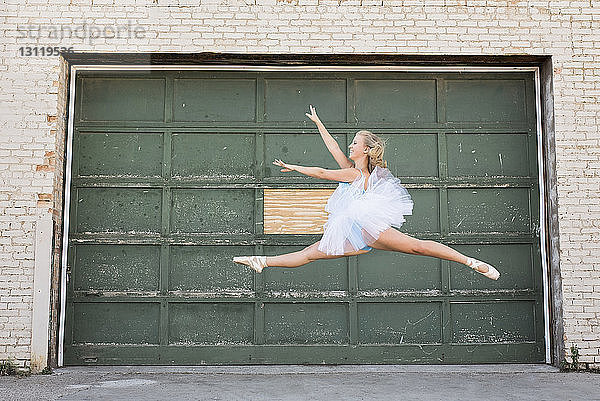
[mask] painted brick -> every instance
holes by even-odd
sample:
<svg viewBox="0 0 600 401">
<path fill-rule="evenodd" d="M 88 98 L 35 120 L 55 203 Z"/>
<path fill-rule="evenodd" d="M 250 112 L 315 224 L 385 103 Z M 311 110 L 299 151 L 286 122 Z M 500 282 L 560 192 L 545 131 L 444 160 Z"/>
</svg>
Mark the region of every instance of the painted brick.
<svg viewBox="0 0 600 401">
<path fill-rule="evenodd" d="M 231 51 L 256 52 L 340 53 L 369 52 L 413 54 L 545 54 L 553 56 L 557 175 L 559 187 L 560 263 L 563 279 L 565 346 L 575 342 L 591 367 L 600 365 L 598 337 L 600 312 L 596 303 L 600 289 L 600 205 L 597 194 L 600 183 L 600 43 L 591 36 L 600 29 L 600 7 L 593 7 L 589 1 L 481 1 L 438 0 L 425 3 L 417 0 L 297 0 L 290 3 L 272 0 L 226 2 L 222 0 L 172 0 L 156 3 L 150 0 L 64 0 L 49 2 L 45 0 L 5 0 L 5 6 L 10 15 L 4 19 L 0 93 L 3 134 L 0 138 L 0 231 L 0 359 L 14 357 L 28 364 L 31 322 L 18 320 L 31 304 L 33 257 L 34 226 L 29 223 L 40 213 L 52 213 L 56 224 L 54 270 L 60 262 L 62 189 L 64 150 L 65 110 L 58 107 L 66 101 L 65 66 L 58 57 L 17 57 L 18 46 L 55 44 L 74 46 L 77 51 L 111 52 L 144 51 L 227 52 Z M 93 22 L 98 25 L 133 24 L 145 28 L 144 38 L 68 38 L 49 40 L 17 37 L 17 24 L 50 24 L 59 27 Z M 55 152 L 52 161 L 35 150 Z M 24 327 L 18 331 L 8 330 L 17 322 Z"/>
</svg>

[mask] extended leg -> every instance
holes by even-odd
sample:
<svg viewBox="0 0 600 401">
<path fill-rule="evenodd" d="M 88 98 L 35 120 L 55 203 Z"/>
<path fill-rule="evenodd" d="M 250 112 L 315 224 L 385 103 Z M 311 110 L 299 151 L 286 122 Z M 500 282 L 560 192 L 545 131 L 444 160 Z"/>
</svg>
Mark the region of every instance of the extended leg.
<svg viewBox="0 0 600 401">
<path fill-rule="evenodd" d="M 319 241 L 299 251 L 281 255 L 269 257 L 266 260 L 267 266 L 274 267 L 298 267 L 319 259 L 331 259 L 360 254 L 368 251 L 361 250 L 343 255 L 329 255 L 318 250 L 319 242 Z"/>
<path fill-rule="evenodd" d="M 463 264 L 467 263 L 467 256 L 443 244 L 429 240 L 422 240 L 412 237 L 392 228 L 389 228 L 381 234 L 372 246 L 377 249 L 387 250 L 400 252 L 417 255 L 430 256 L 453 261 Z"/>
<path fill-rule="evenodd" d="M 360 254 L 367 252 L 367 250 L 361 250 L 354 252 L 347 253 L 343 255 L 329 255 L 318 250 L 318 248 L 320 241 L 319 241 L 299 251 L 281 255 L 269 257 L 263 256 L 246 256 L 234 257 L 233 262 L 241 264 L 248 265 L 257 272 L 262 272 L 263 268 L 268 266 L 273 267 L 298 267 L 319 259 L 331 259 Z"/>
<path fill-rule="evenodd" d="M 466 256 L 459 252 L 443 244 L 429 240 L 420 240 L 400 232 L 390 227 L 379 236 L 379 237 L 371 246 L 377 249 L 401 252 L 410 254 L 435 257 L 442 259 L 453 261 L 466 265 L 485 275 L 489 272 L 487 276 L 493 279 L 497 279 L 499 275 L 494 267 L 488 264 Z"/>
</svg>

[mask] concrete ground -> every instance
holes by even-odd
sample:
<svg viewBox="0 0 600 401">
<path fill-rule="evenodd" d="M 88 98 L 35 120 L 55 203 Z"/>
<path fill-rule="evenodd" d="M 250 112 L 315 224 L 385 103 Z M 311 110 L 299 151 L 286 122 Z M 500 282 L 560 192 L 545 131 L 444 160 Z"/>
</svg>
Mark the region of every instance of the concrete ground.
<svg viewBox="0 0 600 401">
<path fill-rule="evenodd" d="M 163 366 L 71 367 L 55 369 L 52 375 L 32 375 L 28 377 L 0 377 L 0 400 L 228 400 L 425 400 L 429 401 L 442 400 L 600 400 L 600 374 L 586 373 L 562 373 L 558 369 L 545 365 L 454 365 L 432 366 L 398 365 L 356 365 L 314 366 L 283 365 L 279 366 L 233 366 L 169 367 Z"/>
</svg>

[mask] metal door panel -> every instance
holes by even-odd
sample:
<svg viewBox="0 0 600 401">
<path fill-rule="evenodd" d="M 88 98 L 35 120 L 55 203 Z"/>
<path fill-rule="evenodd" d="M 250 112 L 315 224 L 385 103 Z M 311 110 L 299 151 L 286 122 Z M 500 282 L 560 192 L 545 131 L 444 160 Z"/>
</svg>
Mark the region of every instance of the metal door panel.
<svg viewBox="0 0 600 401">
<path fill-rule="evenodd" d="M 79 81 L 80 95 L 80 111 L 78 115 L 80 121 L 162 121 L 164 117 L 165 91 L 165 78 L 116 78 L 88 77 Z"/>
<path fill-rule="evenodd" d="M 341 122 L 346 120 L 346 111 L 347 85 L 345 79 L 287 79 L 266 77 L 264 81 L 264 121 L 271 122 L 294 122 L 305 120 L 307 109 L 307 105 L 312 104 L 317 108 L 319 117 L 322 121 Z"/>
<path fill-rule="evenodd" d="M 319 260 L 300 268 L 265 269 L 263 279 L 263 291 L 271 291 L 280 292 L 284 294 L 303 293 L 309 292 L 314 293 L 334 291 L 348 291 L 348 284 L 347 261 L 344 257 L 335 259 Z M 283 252 L 295 252 L 305 248 L 302 246 L 283 246 L 271 247 L 264 246 L 264 254 L 269 255 L 274 255 Z"/>
<path fill-rule="evenodd" d="M 442 304 L 438 302 L 423 303 L 419 302 L 401 303 L 374 303 L 362 302 L 358 304 L 359 320 L 359 335 L 360 343 L 367 344 L 419 344 L 442 343 Z"/>
<path fill-rule="evenodd" d="M 171 171 L 171 176 L 175 178 L 199 178 L 220 181 L 236 178 L 249 178 L 253 177 L 255 161 L 255 133 L 242 133 L 230 134 L 217 132 L 199 134 L 195 133 L 176 133 L 172 134 Z"/>
<path fill-rule="evenodd" d="M 356 120 L 361 123 L 408 123 L 415 124 L 421 122 L 436 122 L 436 81 L 432 79 L 415 80 L 407 79 L 398 80 L 390 79 L 362 80 L 358 78 L 355 82 L 356 88 Z"/>
<path fill-rule="evenodd" d="M 485 188 L 463 189 L 453 188 L 448 190 L 448 210 L 450 231 L 454 233 L 527 233 L 531 232 L 531 222 L 529 188 Z"/>
<path fill-rule="evenodd" d="M 91 132 L 81 132 L 79 138 L 79 151 L 77 155 L 79 159 L 79 176 L 131 177 L 161 177 L 162 172 L 163 138 L 162 133 L 123 133 L 113 132 L 109 133 Z"/>
<path fill-rule="evenodd" d="M 265 333 L 265 344 L 347 344 L 349 339 L 348 328 L 348 308 L 346 303 L 264 303 Z"/>
<path fill-rule="evenodd" d="M 169 304 L 169 343 L 175 345 L 206 344 L 216 344 L 220 345 L 231 344 L 251 344 L 253 339 L 253 315 L 254 303 L 241 303 L 175 302 Z"/>
<path fill-rule="evenodd" d="M 499 80 L 489 79 L 467 79 L 465 80 L 447 80 L 445 89 L 446 103 L 446 117 L 448 121 L 457 122 L 467 121 L 478 122 L 511 122 L 524 121 L 526 117 L 526 81 L 521 79 L 503 79 Z"/>
<path fill-rule="evenodd" d="M 440 212 L 439 189 L 416 189 L 410 188 L 409 192 L 414 203 L 413 208 L 412 215 L 406 216 L 406 222 L 401 226 L 401 231 L 411 235 L 415 233 L 440 233 Z"/>
<path fill-rule="evenodd" d="M 73 343 L 78 344 L 159 344 L 159 327 L 160 307 L 159 303 L 145 302 L 92 302 L 80 303 L 76 302 L 74 306 L 74 312 Z"/>
<path fill-rule="evenodd" d="M 79 188 L 73 200 L 77 205 L 76 232 L 118 232 L 122 233 L 131 232 L 160 233 L 161 229 L 161 204 L 162 194 L 159 189 L 145 188 L 105 188 L 101 187 L 89 188 Z"/>
<path fill-rule="evenodd" d="M 288 181 L 302 179 L 307 177 L 295 171 L 291 172 L 280 172 L 281 168 L 272 164 L 275 159 L 280 159 L 287 163 L 294 164 L 300 164 L 306 166 L 316 166 L 331 169 L 339 169 L 340 167 L 325 147 L 320 135 L 312 133 L 310 134 L 298 134 L 294 133 L 278 134 L 264 134 L 264 175 L 266 179 L 277 177 L 282 178 Z M 336 139 L 341 149 L 347 154 L 347 149 L 345 135 L 336 135 L 335 132 L 332 136 Z M 314 182 L 315 178 L 308 178 Z"/>
<path fill-rule="evenodd" d="M 530 172 L 530 163 L 527 144 L 528 140 L 527 134 L 488 134 L 447 134 L 448 164 L 448 175 L 452 177 L 470 176 L 477 177 L 489 177 L 493 176 L 504 177 L 528 177 Z"/>
<path fill-rule="evenodd" d="M 76 249 L 76 264 L 77 268 L 72 276 L 74 289 L 78 291 L 91 292 L 133 292 L 140 291 L 155 292 L 159 290 L 160 265 L 160 247 L 149 245 L 117 244 L 77 244 Z"/>
<path fill-rule="evenodd" d="M 232 255 L 251 255 L 254 251 L 254 247 L 248 246 L 240 246 L 206 245 L 202 246 L 174 245 L 169 248 L 169 291 L 189 293 L 213 293 L 217 294 L 249 292 L 253 290 L 253 279 L 251 271 L 240 266 L 236 269 L 230 268 Z"/>
<path fill-rule="evenodd" d="M 451 303 L 452 324 L 453 328 L 452 341 L 458 343 L 492 343 L 515 342 L 535 342 L 534 307 L 534 301 L 494 301 L 496 302 Z"/>
<path fill-rule="evenodd" d="M 392 252 L 375 251 L 358 258 L 358 289 L 362 291 L 380 293 L 391 292 L 438 291 L 442 291 L 441 260 L 436 258 Z"/>
<path fill-rule="evenodd" d="M 171 221 L 171 233 L 195 233 L 252 234 L 254 230 L 254 191 L 247 189 L 185 189 L 181 188 L 172 190 Z"/>
<path fill-rule="evenodd" d="M 173 121 L 206 121 L 210 122 L 219 121 L 256 121 L 256 107 L 255 97 L 256 89 L 256 79 L 224 79 L 208 77 L 206 78 L 174 78 L 173 83 Z"/>
<path fill-rule="evenodd" d="M 534 251 L 531 244 L 509 243 L 504 244 L 496 243 L 497 244 L 457 245 L 453 247 L 466 255 L 471 255 L 481 260 L 493 261 L 498 270 L 502 272 L 502 280 L 492 281 L 478 274 L 474 275 L 470 269 L 452 261 L 450 268 L 450 289 L 458 291 L 510 291 L 514 292 L 525 291 L 532 293 L 536 288 L 533 263 Z"/>
<path fill-rule="evenodd" d="M 434 178 L 439 176 L 438 145 L 438 134 L 433 134 L 419 133 L 417 134 L 392 134 L 385 137 L 386 141 L 385 158 L 388 162 L 388 167 L 393 174 L 398 177 L 429 177 Z"/>
</svg>

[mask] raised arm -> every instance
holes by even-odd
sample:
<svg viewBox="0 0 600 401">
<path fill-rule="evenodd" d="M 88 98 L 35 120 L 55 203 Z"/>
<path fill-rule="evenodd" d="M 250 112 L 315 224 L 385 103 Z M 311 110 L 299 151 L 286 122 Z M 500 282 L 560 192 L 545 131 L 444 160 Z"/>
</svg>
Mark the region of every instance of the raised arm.
<svg viewBox="0 0 600 401">
<path fill-rule="evenodd" d="M 312 167 L 289 164 L 277 159 L 272 164 L 282 167 L 282 172 L 297 171 L 303 174 L 316 178 L 342 182 L 353 182 L 360 174 L 359 170 L 355 168 L 347 168 L 332 170 L 319 167 Z"/>
<path fill-rule="evenodd" d="M 346 157 L 344 153 L 340 148 L 336 141 L 327 130 L 324 125 L 320 120 L 316 113 L 316 111 L 312 105 L 310 105 L 311 114 L 307 113 L 306 112 L 306 116 L 310 118 L 316 124 L 322 138 L 327 148 L 341 168 L 349 168 L 353 167 L 352 161 Z"/>
</svg>

